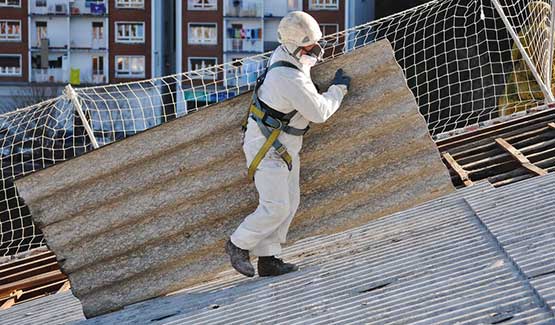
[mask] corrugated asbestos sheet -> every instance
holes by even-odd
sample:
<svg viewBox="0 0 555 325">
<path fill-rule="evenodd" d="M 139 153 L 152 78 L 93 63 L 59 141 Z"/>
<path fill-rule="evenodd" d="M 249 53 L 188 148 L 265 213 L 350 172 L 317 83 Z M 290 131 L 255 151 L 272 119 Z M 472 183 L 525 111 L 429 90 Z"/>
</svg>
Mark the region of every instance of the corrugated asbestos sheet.
<svg viewBox="0 0 555 325">
<path fill-rule="evenodd" d="M 521 182 L 499 189 L 483 183 L 414 208 L 335 235 L 314 237 L 298 242 L 286 250 L 284 259 L 300 263 L 300 272 L 279 277 L 246 279 L 230 271 L 220 273 L 219 279 L 173 295 L 132 305 L 120 311 L 88 320 L 84 324 L 337 324 L 555 324 L 555 174 Z"/>
<path fill-rule="evenodd" d="M 299 263 L 301 271 L 280 277 L 247 279 L 230 270 L 220 273 L 216 280 L 167 296 L 131 305 L 119 311 L 84 321 L 83 325 L 90 324 L 359 324 L 555 324 L 555 211 L 555 173 L 499 188 L 492 188 L 488 183 L 481 183 L 408 210 L 335 235 L 322 235 L 301 240 L 285 250 L 284 259 Z M 26 312 L 35 313 L 35 305 L 25 303 L 0 313 L 0 323 L 43 324 L 25 316 Z M 40 310 L 55 319 L 58 308 Z"/>
<path fill-rule="evenodd" d="M 257 207 L 254 187 L 246 178 L 246 168 L 241 146 L 240 122 L 251 99 L 247 94 L 161 126 L 26 177 L 17 182 L 18 191 L 30 208 L 34 219 L 42 229 L 49 247 L 57 256 L 63 271 L 69 276 L 73 292 L 82 302 L 85 314 L 89 317 L 120 308 L 131 303 L 162 295 L 210 278 L 228 264 L 223 252 L 224 241 L 246 215 Z M 447 170 L 441 162 L 439 153 L 428 134 L 426 126 L 387 41 L 381 41 L 316 67 L 313 72 L 315 81 L 321 84 L 329 83 L 340 66 L 353 78 L 351 90 L 340 111 L 325 124 L 315 126 L 307 136 L 302 154 L 302 204 L 292 227 L 291 240 L 322 233 L 331 233 L 361 225 L 372 219 L 405 209 L 453 191 Z"/>
<path fill-rule="evenodd" d="M 502 186 L 522 180 L 555 171 L 555 109 L 551 108 L 544 111 L 508 121 L 469 133 L 438 141 L 437 145 L 450 172 L 454 185 L 458 187 L 470 186 L 475 182 L 486 179 L 496 187 Z"/>
</svg>

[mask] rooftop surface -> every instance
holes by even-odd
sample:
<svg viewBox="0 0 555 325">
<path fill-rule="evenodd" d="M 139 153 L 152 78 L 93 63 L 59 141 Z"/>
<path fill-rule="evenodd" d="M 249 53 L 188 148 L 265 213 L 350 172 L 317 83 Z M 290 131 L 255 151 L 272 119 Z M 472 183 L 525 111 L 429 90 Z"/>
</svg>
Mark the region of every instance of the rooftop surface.
<svg viewBox="0 0 555 325">
<path fill-rule="evenodd" d="M 279 277 L 246 279 L 230 270 L 220 273 L 217 280 L 167 296 L 131 305 L 119 311 L 84 321 L 78 324 L 241 324 L 252 323 L 277 324 L 318 323 L 423 324 L 451 324 L 459 322 L 474 324 L 555 324 L 555 174 L 549 174 L 499 188 L 483 182 L 411 209 L 369 223 L 363 226 L 332 235 L 312 237 L 297 242 L 286 249 L 283 258 L 300 264 L 300 272 Z M 40 304 L 32 302 L 22 304 L 0 313 L 0 323 L 37 323 L 48 318 L 50 324 L 78 319 L 78 306 L 69 294 L 57 294 Z M 38 305 L 43 316 L 37 319 Z M 56 307 L 48 305 L 57 299 Z"/>
</svg>

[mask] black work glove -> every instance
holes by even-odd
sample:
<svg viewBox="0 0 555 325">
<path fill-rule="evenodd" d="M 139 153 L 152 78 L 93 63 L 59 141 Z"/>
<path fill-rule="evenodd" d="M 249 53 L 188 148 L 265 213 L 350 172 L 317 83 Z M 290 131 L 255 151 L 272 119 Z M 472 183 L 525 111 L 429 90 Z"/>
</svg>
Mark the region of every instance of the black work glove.
<svg viewBox="0 0 555 325">
<path fill-rule="evenodd" d="M 338 69 L 336 72 L 334 79 L 332 83 L 332 84 L 339 85 L 345 85 L 349 91 L 349 89 L 351 80 L 351 77 L 350 77 L 345 74 L 344 73 L 343 69 Z"/>
</svg>

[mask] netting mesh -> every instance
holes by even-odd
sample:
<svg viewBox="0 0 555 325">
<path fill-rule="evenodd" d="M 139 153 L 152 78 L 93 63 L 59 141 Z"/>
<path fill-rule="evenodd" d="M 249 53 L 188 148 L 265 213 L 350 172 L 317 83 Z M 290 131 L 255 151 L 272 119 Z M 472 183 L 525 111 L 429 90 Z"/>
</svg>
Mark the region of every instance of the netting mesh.
<svg viewBox="0 0 555 325">
<path fill-rule="evenodd" d="M 552 46 L 551 1 L 467 0 L 437 0 L 401 13 L 349 29 L 326 37 L 325 60 L 329 60 L 360 47 L 385 38 L 391 42 L 398 62 L 405 74 L 408 85 L 414 94 L 432 136 L 443 137 L 471 125 L 491 123 L 493 119 L 533 108 L 552 100 Z M 264 70 L 271 53 L 236 59 L 232 62 L 175 75 L 137 82 L 75 89 L 56 99 L 0 116 L 2 137 L 2 175 L 4 196 L 1 200 L 1 255 L 10 255 L 42 244 L 42 237 L 30 220 L 29 211 L 18 197 L 13 183 L 14 179 L 142 131 L 251 90 L 257 78 Z"/>
</svg>

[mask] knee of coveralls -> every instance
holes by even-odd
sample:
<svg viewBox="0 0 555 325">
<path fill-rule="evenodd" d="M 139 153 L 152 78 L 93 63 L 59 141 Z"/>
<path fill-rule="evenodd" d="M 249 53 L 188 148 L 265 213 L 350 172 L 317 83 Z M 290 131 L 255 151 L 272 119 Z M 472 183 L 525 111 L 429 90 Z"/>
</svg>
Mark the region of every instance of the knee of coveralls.
<svg viewBox="0 0 555 325">
<path fill-rule="evenodd" d="M 278 228 L 288 217 L 290 213 L 290 200 L 288 179 L 289 173 L 287 166 L 274 151 L 270 151 L 267 155 L 261 162 L 255 174 L 255 183 L 259 196 L 259 204 L 256 210 L 246 218 L 232 235 L 231 239 L 234 244 L 240 248 L 250 250 L 257 246 L 260 242 L 275 232 Z"/>
<path fill-rule="evenodd" d="M 280 225 L 276 231 L 276 236 L 279 243 L 285 243 L 287 238 L 287 234 L 292 221 L 298 209 L 300 202 L 300 186 L 299 182 L 300 172 L 300 160 L 298 155 L 293 155 L 293 167 L 289 175 L 288 180 L 290 205 L 289 214 L 288 218 Z"/>
</svg>

